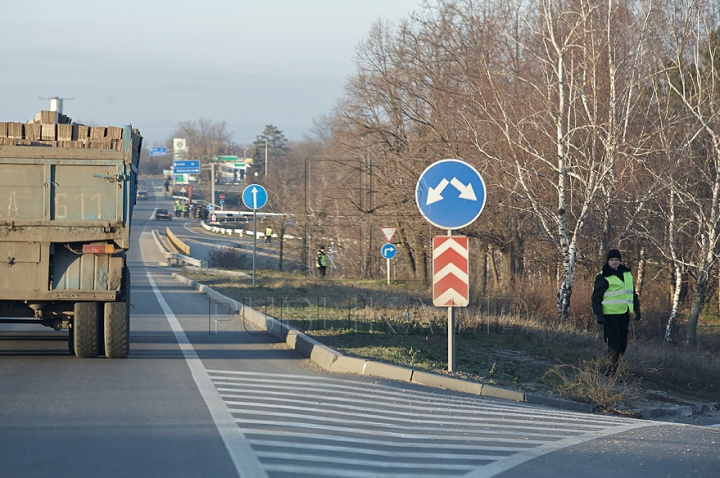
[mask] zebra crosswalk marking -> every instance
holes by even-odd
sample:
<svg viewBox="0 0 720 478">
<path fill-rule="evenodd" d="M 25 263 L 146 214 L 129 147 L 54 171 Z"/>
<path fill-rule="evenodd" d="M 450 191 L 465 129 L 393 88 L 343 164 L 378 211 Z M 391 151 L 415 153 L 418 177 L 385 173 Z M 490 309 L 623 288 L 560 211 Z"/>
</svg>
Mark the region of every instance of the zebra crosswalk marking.
<svg viewBox="0 0 720 478">
<path fill-rule="evenodd" d="M 377 478 L 431 476 L 438 477 L 463 476 L 487 478 L 540 454 L 633 427 L 641 426 L 641 422 L 613 417 L 602 417 L 535 407 L 526 404 L 502 402 L 485 398 L 417 388 L 410 390 L 360 379 L 282 374 L 272 374 L 210 370 L 209 374 L 218 392 L 267 473 L 272 477 L 297 476 Z"/>
</svg>

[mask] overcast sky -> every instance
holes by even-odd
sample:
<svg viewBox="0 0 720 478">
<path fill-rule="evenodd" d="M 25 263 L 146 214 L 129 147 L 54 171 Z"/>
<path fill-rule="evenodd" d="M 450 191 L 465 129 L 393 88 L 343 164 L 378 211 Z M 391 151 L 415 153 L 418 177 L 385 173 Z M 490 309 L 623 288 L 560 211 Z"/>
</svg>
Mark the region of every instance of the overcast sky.
<svg viewBox="0 0 720 478">
<path fill-rule="evenodd" d="M 146 146 L 162 146 L 179 122 L 203 118 L 215 121 L 225 120 L 235 142 L 249 145 L 268 123 L 278 127 L 289 140 L 301 140 L 312 129 L 312 120 L 328 113 L 342 93 L 348 77 L 355 71 L 353 60 L 356 47 L 367 35 L 374 22 L 381 20 L 395 23 L 421 8 L 422 0 L 205 0 L 201 1 L 165 0 L 28 0 L 0 2 L 0 121 L 26 121 L 49 106 L 49 97 L 73 98 L 64 102 L 64 113 L 78 123 L 119 126 L 130 123 L 144 135 Z"/>
</svg>

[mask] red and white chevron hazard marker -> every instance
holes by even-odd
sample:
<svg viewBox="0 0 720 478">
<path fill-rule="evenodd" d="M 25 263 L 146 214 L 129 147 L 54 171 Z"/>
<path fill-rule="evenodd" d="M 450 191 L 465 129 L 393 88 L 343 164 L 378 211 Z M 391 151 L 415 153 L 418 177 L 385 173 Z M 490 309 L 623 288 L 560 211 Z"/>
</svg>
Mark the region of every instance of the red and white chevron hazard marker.
<svg viewBox="0 0 720 478">
<path fill-rule="evenodd" d="M 441 307 L 466 307 L 469 302 L 469 263 L 468 240 L 467 236 L 435 236 L 433 240 L 433 305 Z"/>
</svg>

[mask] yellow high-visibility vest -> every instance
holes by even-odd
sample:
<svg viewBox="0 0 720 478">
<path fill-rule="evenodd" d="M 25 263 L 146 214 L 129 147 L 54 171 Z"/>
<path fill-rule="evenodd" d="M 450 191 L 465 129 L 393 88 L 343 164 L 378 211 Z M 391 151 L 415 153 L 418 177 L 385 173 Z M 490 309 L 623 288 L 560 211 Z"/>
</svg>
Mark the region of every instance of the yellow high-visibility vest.
<svg viewBox="0 0 720 478">
<path fill-rule="evenodd" d="M 603 314 L 610 315 L 622 314 L 628 311 L 634 313 L 634 304 L 633 283 L 632 274 L 627 270 L 623 275 L 624 280 L 622 280 L 615 275 L 605 277 L 608 283 L 608 288 L 603 297 L 602 304 Z"/>
</svg>

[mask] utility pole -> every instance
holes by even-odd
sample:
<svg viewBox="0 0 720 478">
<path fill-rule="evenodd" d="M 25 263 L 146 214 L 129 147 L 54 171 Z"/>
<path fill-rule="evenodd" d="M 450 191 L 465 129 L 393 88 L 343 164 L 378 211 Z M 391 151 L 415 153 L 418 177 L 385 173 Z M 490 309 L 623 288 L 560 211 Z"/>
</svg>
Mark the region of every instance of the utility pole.
<svg viewBox="0 0 720 478">
<path fill-rule="evenodd" d="M 268 139 L 267 135 L 263 135 L 263 136 L 258 135 L 257 138 L 265 141 L 265 175 L 267 178 L 268 170 Z"/>
</svg>

